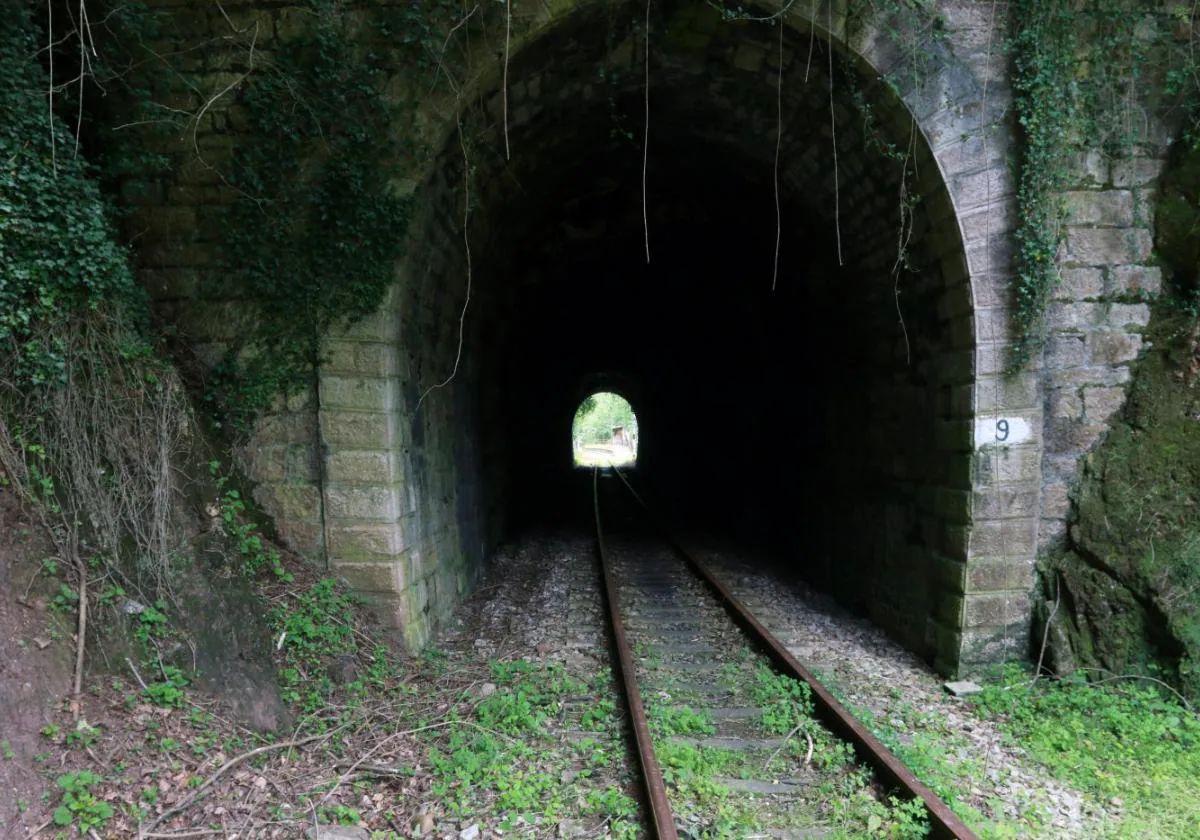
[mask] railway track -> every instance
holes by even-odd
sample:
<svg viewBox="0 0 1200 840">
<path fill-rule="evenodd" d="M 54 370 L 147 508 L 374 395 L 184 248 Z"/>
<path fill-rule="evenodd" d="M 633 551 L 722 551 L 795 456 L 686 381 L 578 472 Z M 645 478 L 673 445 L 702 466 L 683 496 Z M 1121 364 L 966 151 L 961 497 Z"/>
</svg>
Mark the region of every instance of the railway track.
<svg viewBox="0 0 1200 840">
<path fill-rule="evenodd" d="M 612 529 L 612 511 L 602 516 L 599 468 L 592 473 L 596 536 L 617 669 L 629 715 L 653 836 L 663 839 L 710 836 L 821 837 L 837 810 L 829 803 L 838 796 L 873 797 L 882 815 L 901 800 L 920 802 L 932 836 L 974 840 L 975 835 L 788 652 L 712 572 L 651 525 L 652 513 L 619 469 L 609 503 L 635 512 L 642 528 Z M 896 811 L 912 817 L 917 805 Z"/>
</svg>

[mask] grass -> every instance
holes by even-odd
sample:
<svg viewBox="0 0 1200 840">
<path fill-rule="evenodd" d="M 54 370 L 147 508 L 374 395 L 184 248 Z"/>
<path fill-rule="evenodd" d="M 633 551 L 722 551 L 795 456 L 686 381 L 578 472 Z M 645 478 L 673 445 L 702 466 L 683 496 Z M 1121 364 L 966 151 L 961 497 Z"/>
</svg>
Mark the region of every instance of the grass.
<svg viewBox="0 0 1200 840">
<path fill-rule="evenodd" d="M 1102 836 L 1116 838 L 1196 838 L 1200 825 L 1200 718 L 1151 684 L 1128 683 L 1090 684 L 1080 680 L 1040 680 L 1034 683 L 1018 669 L 1009 668 L 977 698 L 976 707 L 981 714 L 996 719 L 1007 734 L 1058 779 L 1106 803 L 1117 814 L 1104 827 Z"/>
</svg>

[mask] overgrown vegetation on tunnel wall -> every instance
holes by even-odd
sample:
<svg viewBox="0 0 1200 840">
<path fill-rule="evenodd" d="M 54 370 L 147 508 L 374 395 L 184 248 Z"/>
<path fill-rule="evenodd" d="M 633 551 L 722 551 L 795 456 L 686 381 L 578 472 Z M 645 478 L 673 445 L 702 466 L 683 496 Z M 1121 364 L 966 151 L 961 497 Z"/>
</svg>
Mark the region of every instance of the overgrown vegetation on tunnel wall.
<svg viewBox="0 0 1200 840">
<path fill-rule="evenodd" d="M 1090 150 L 1112 157 L 1129 151 L 1145 139 L 1144 116 L 1135 100 L 1153 90 L 1150 100 L 1155 107 L 1183 111 L 1176 119 L 1188 143 L 1200 142 L 1200 66 L 1197 62 L 1194 9 L 1180 3 L 1163 15 L 1160 4 L 1137 0 L 1097 0 L 1081 4 L 1057 1 L 1019 0 L 1010 7 L 1014 108 L 1020 131 L 1017 164 L 1018 229 L 1016 233 L 1015 338 L 1010 368 L 1018 371 L 1040 352 L 1045 336 L 1043 317 L 1058 280 L 1057 260 L 1063 237 L 1064 191 L 1077 174 L 1079 158 Z"/>
<path fill-rule="evenodd" d="M 1195 233 L 1200 229 L 1200 146 L 1187 136 L 1179 144 L 1170 170 L 1161 187 L 1158 214 L 1158 251 L 1170 273 L 1171 286 L 1157 304 L 1148 337 L 1150 343 L 1137 366 L 1126 407 L 1098 450 L 1086 456 L 1074 506 L 1068 545 L 1041 560 L 1040 640 L 1045 639 L 1046 664 L 1061 674 L 1079 673 L 1148 675 L 1177 685 L 1194 700 L 1200 698 L 1200 299 Z"/>
</svg>

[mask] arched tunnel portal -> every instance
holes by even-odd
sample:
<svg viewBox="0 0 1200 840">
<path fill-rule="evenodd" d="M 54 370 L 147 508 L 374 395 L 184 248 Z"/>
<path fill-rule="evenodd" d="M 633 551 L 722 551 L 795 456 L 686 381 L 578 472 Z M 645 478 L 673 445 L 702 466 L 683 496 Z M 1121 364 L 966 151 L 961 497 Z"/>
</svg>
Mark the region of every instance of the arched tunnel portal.
<svg viewBox="0 0 1200 840">
<path fill-rule="evenodd" d="M 725 21 L 703 4 L 668 4 L 652 18 L 648 73 L 645 34 L 638 16 L 596 3 L 565 16 L 510 56 L 507 99 L 491 84 L 464 94 L 426 181 L 408 255 L 384 313 L 331 342 L 331 360 L 322 371 L 321 426 L 328 450 L 325 504 L 330 564 L 389 609 L 415 645 L 463 594 L 487 553 L 516 529 L 555 521 L 586 497 L 568 445 L 571 417 L 582 396 L 603 386 L 630 399 L 641 425 L 638 479 L 683 522 L 701 522 L 768 545 L 791 569 L 872 618 L 905 644 L 949 672 L 968 662 L 1021 652 L 1027 622 L 1034 519 L 1019 503 L 1032 477 L 978 449 L 978 425 L 1005 411 L 1008 392 L 999 376 L 1004 302 L 986 293 L 1005 266 L 994 264 L 992 242 L 1007 234 L 1005 200 L 987 195 L 989 172 L 1002 148 L 989 149 L 987 101 L 973 76 L 950 61 L 909 88 L 881 76 L 894 55 L 885 37 L 793 13 L 783 22 Z"/>
</svg>

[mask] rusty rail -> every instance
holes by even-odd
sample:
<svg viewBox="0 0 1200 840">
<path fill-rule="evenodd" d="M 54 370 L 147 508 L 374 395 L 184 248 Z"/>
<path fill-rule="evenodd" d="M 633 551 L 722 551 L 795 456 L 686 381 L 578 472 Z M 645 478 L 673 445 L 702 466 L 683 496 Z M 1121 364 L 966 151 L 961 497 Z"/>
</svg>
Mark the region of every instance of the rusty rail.
<svg viewBox="0 0 1200 840">
<path fill-rule="evenodd" d="M 593 468 L 593 496 L 595 516 L 597 547 L 604 580 L 604 590 L 625 697 L 635 738 L 643 780 L 656 837 L 660 840 L 678 840 L 674 817 L 666 793 L 666 788 L 654 749 L 645 710 L 637 680 L 635 666 L 619 609 L 617 587 L 605 558 L 604 544 L 600 516 L 598 488 L 598 468 Z"/>
<path fill-rule="evenodd" d="M 845 708 L 806 667 L 797 660 L 787 649 L 704 564 L 687 552 L 659 523 L 660 527 L 677 554 L 713 591 L 733 618 L 784 672 L 807 683 L 816 701 L 816 709 L 830 728 L 853 744 L 859 757 L 869 764 L 891 784 L 922 800 L 930 819 L 933 836 L 958 840 L 979 840 L 961 820 L 934 792 L 925 785 L 872 733 Z M 631 494 L 653 520 L 652 511 L 619 469 L 614 467 L 614 471 Z"/>
</svg>

